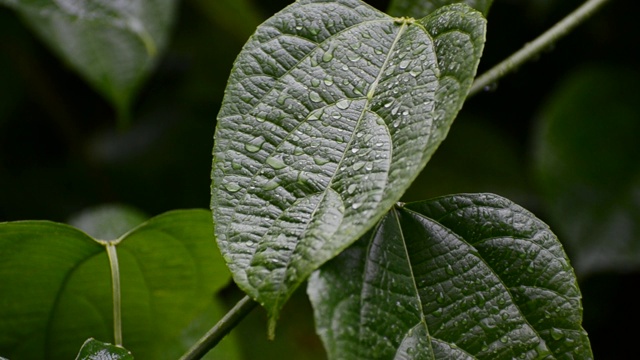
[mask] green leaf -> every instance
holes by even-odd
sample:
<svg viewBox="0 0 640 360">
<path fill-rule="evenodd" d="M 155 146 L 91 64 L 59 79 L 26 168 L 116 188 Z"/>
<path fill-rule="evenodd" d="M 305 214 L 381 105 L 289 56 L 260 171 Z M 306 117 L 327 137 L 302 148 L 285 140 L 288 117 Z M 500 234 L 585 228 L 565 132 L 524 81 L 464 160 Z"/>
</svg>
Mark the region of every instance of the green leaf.
<svg viewBox="0 0 640 360">
<path fill-rule="evenodd" d="M 389 5 L 388 12 L 390 15 L 397 16 L 403 16 L 422 17 L 432 13 L 434 11 L 439 8 L 450 4 L 459 3 L 464 3 L 473 8 L 481 12 L 486 16 L 492 4 L 493 0 L 392 0 Z"/>
<path fill-rule="evenodd" d="M 106 204 L 86 209 L 74 215 L 69 219 L 68 223 L 96 239 L 105 240 L 114 240 L 122 236 L 136 226 L 145 221 L 148 217 L 140 211 L 132 207 L 118 204 Z"/>
<path fill-rule="evenodd" d="M 565 240 L 579 275 L 608 270 L 626 271 L 640 268 L 640 168 L 640 144 L 636 135 L 640 133 L 637 105 L 640 101 L 637 85 L 640 81 L 640 74 L 636 69 L 613 68 L 590 66 L 569 75 L 559 86 L 541 112 L 539 130 L 535 142 L 535 167 L 537 178 L 553 225 L 557 227 Z"/>
<path fill-rule="evenodd" d="M 273 320 L 288 297 L 319 266 L 339 253 L 369 229 L 400 197 L 427 162 L 446 134 L 472 83 L 484 42 L 485 21 L 481 14 L 463 5 L 445 6 L 422 20 L 393 18 L 357 0 L 314 1 L 302 0 L 288 7 L 261 25 L 245 46 L 234 65 L 218 120 L 214 149 L 212 202 L 218 243 L 237 284 L 267 309 Z"/>
<path fill-rule="evenodd" d="M 503 198 L 490 194 L 471 194 L 447 196 L 392 209 L 376 228 L 314 274 L 309 281 L 308 292 L 315 310 L 316 326 L 331 359 L 504 359 L 533 358 L 584 359 L 592 358 L 589 341 L 581 325 L 582 318 L 581 295 L 572 269 L 560 243 L 546 225 L 522 208 Z"/>
<path fill-rule="evenodd" d="M 75 360 L 133 360 L 134 358 L 129 351 L 121 347 L 98 341 L 90 337 L 82 346 Z"/>
<path fill-rule="evenodd" d="M 97 241 L 80 231 L 67 225 L 43 221 L 0 223 L 0 250 L 3 260 L 0 264 L 0 326 L 0 355 L 14 360 L 47 358 L 58 359 L 74 358 L 78 348 L 86 338 L 91 337 L 113 341 L 113 312 L 111 278 L 104 242 Z M 124 345 L 141 359 L 175 359 L 190 347 L 224 312 L 224 307 L 213 296 L 228 283 L 230 277 L 215 247 L 210 212 L 203 210 L 185 210 L 170 212 L 150 219 L 116 241 L 121 283 Z M 236 349 L 229 349 L 230 343 L 225 351 L 232 351 L 225 359 L 237 358 Z"/>
<path fill-rule="evenodd" d="M 101 94 L 113 104 L 122 117 L 126 117 L 134 95 L 155 64 L 158 56 L 164 50 L 176 7 L 176 0 L 146 0 L 112 1 L 91 0 L 79 1 L 66 0 L 56 1 L 0 0 L 0 2 L 16 10 L 30 27 L 67 63 Z"/>
</svg>

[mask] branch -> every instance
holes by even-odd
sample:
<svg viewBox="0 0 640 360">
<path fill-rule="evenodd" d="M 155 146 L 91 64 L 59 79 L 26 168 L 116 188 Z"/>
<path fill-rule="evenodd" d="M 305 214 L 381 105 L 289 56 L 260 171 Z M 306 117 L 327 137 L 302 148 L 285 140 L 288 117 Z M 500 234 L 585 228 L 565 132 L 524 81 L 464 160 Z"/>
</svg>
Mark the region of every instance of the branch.
<svg viewBox="0 0 640 360">
<path fill-rule="evenodd" d="M 476 79 L 469 92 L 468 97 L 475 95 L 518 67 L 530 59 L 535 57 L 558 40 L 566 35 L 583 22 L 599 10 L 608 0 L 588 0 L 582 5 L 533 41 L 527 44 L 521 49 Z"/>
<path fill-rule="evenodd" d="M 249 297 L 245 296 L 208 332 L 188 351 L 179 360 L 197 360 L 202 358 L 209 351 L 214 347 L 247 315 L 259 304 Z"/>
</svg>

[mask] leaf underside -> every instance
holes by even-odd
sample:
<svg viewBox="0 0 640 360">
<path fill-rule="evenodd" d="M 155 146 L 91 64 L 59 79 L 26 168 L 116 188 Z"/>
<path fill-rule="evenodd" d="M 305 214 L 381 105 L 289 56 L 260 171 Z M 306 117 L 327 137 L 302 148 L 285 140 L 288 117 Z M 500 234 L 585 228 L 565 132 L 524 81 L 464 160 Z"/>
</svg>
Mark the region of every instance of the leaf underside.
<svg viewBox="0 0 640 360">
<path fill-rule="evenodd" d="M 376 227 L 347 250 L 313 274 L 309 281 L 308 292 L 314 308 L 317 328 L 331 359 L 533 359 L 544 358 L 567 359 L 592 359 L 589 340 L 581 325 L 582 318 L 581 297 L 573 271 L 560 243 L 546 225 L 525 210 L 505 199 L 491 194 L 472 194 L 447 196 L 392 209 Z"/>
<path fill-rule="evenodd" d="M 112 103 L 121 114 L 125 114 L 129 109 L 133 96 L 156 62 L 157 56 L 165 47 L 177 4 L 176 0 L 151 0 L 111 1 L 89 0 L 82 1 L 62 0 L 54 1 L 0 0 L 0 3 L 10 6 L 18 12 L 29 26 L 67 63 L 108 100 Z"/>
<path fill-rule="evenodd" d="M 74 357 L 83 341 L 89 337 L 113 342 L 113 304 L 110 269 L 105 247 L 98 241 L 68 225 L 43 221 L 0 222 L 0 280 L 0 354 L 13 360 L 26 359 L 69 359 Z M 213 232 L 210 212 L 203 210 L 179 210 L 160 215 L 149 220 L 120 238 L 116 247 L 121 277 L 122 323 L 124 345 L 139 358 L 158 359 L 175 359 L 190 347 L 224 312 L 223 306 L 214 298 L 214 294 L 227 284 L 230 278 L 225 266 L 212 241 Z M 231 351 L 223 342 L 221 351 Z"/>
<path fill-rule="evenodd" d="M 273 320 L 292 292 L 318 267 L 339 253 L 375 224 L 402 194 L 424 166 L 446 134 L 465 97 L 474 76 L 484 42 L 485 21 L 481 14 L 463 5 L 446 6 L 421 20 L 393 18 L 357 0 L 314 1 L 303 0 L 295 3 L 262 24 L 245 46 L 233 68 L 217 123 L 212 174 L 212 207 L 218 243 L 237 284 L 267 309 Z"/>
</svg>

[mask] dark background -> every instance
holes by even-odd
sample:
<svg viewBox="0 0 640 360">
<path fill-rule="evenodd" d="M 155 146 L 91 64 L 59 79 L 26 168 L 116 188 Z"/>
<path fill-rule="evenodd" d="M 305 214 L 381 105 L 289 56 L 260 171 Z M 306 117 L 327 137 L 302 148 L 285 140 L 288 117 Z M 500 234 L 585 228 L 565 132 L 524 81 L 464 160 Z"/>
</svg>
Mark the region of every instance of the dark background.
<svg viewBox="0 0 640 360">
<path fill-rule="evenodd" d="M 212 141 L 217 113 L 232 62 L 249 34 L 202 13 L 201 2 L 181 1 L 169 47 L 137 98 L 133 111 L 133 125 L 127 130 L 117 130 L 114 109 L 79 77 L 47 49 L 8 8 L 0 7 L 0 221 L 45 219 L 64 222 L 73 214 L 87 207 L 108 203 L 121 203 L 136 207 L 151 216 L 177 208 L 208 208 Z M 612 1 L 602 11 L 536 59 L 504 78 L 491 90 L 469 99 L 452 129 L 448 139 L 406 196 L 406 200 L 416 200 L 454 192 L 489 191 L 511 198 L 551 224 L 562 219 L 552 219 L 540 202 L 539 190 L 532 178 L 532 134 L 541 108 L 560 81 L 575 69 L 593 64 L 638 69 L 640 32 L 637 26 L 638 5 L 630 1 Z M 620 359 L 636 352 L 634 341 L 638 332 L 633 330 L 640 319 L 633 292 L 640 284 L 640 272 L 602 272 L 579 278 L 584 300 L 584 327 L 589 332 L 595 356 L 601 359 Z M 582 3 L 575 0 L 495 0 L 489 15 L 487 42 L 479 73 L 488 69 L 534 38 Z M 284 310 L 276 342 L 266 342 L 264 334 L 264 314 L 256 311 L 239 330 L 254 346 L 247 346 L 247 358 L 257 358 L 304 359 L 323 358 L 323 349 L 314 333 L 309 304 L 301 290 Z M 257 11 L 264 19 L 289 4 L 284 0 L 256 1 Z M 490 150 L 473 140 L 486 135 L 485 143 L 499 144 L 502 148 Z M 231 304 L 238 294 L 231 286 L 225 294 Z M 388 1 L 367 1 L 383 11 Z M 475 134 L 466 147 L 465 140 L 469 133 Z M 571 258 L 571 246 L 566 247 Z"/>
</svg>

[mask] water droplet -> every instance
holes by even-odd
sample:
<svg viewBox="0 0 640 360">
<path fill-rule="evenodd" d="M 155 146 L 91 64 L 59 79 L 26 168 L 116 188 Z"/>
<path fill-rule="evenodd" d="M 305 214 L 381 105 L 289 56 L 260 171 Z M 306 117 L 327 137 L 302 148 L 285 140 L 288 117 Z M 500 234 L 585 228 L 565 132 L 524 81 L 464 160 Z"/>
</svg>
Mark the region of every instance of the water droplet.
<svg viewBox="0 0 640 360">
<path fill-rule="evenodd" d="M 447 267 L 445 269 L 446 273 L 450 275 L 453 275 L 454 273 L 454 271 L 451 265 L 447 265 Z"/>
<path fill-rule="evenodd" d="M 279 182 L 275 179 L 270 180 L 270 181 L 263 185 L 262 189 L 266 191 L 270 191 L 276 189 L 278 186 L 279 188 Z"/>
<path fill-rule="evenodd" d="M 561 330 L 554 328 L 552 328 L 551 331 L 551 335 L 554 340 L 560 340 L 565 336 L 563 332 Z"/>
<path fill-rule="evenodd" d="M 375 50 L 374 48 L 374 53 L 378 55 L 381 55 L 383 52 L 384 51 L 380 48 L 376 48 Z"/>
<path fill-rule="evenodd" d="M 351 207 L 355 210 L 359 208 L 363 205 L 361 202 L 354 202 Z"/>
<path fill-rule="evenodd" d="M 360 170 L 361 169 L 365 166 L 365 162 L 359 161 L 361 162 L 357 162 L 353 165 L 353 169 L 356 171 Z"/>
<path fill-rule="evenodd" d="M 317 120 L 322 117 L 323 113 L 323 109 L 319 109 L 310 113 L 308 117 L 308 121 L 313 121 Z"/>
<path fill-rule="evenodd" d="M 350 101 L 345 99 L 341 100 L 336 103 L 336 107 L 339 109 L 345 110 L 346 109 L 350 106 Z"/>
<path fill-rule="evenodd" d="M 254 153 L 259 151 L 264 143 L 265 139 L 261 136 L 254 138 L 251 142 L 245 144 L 244 147 L 248 152 Z"/>
<path fill-rule="evenodd" d="M 441 292 L 440 291 L 436 297 L 436 301 L 441 304 L 444 303 L 445 299 L 444 296 L 445 295 Z"/>
<path fill-rule="evenodd" d="M 300 25 L 296 26 L 295 29 L 299 31 L 303 29 L 304 28 Z"/>
<path fill-rule="evenodd" d="M 348 54 L 347 57 L 350 61 L 355 62 L 359 61 L 361 58 L 361 56 L 359 54 L 355 53 L 350 53 L 352 54 Z"/>
<path fill-rule="evenodd" d="M 238 170 L 242 168 L 242 164 L 241 163 L 236 161 L 232 161 L 232 165 L 231 163 L 232 169 L 237 170 Z"/>
<path fill-rule="evenodd" d="M 332 48 L 331 48 L 325 52 L 322 57 L 322 59 L 324 62 L 328 62 L 332 60 L 334 56 L 333 53 L 334 49 Z"/>
<path fill-rule="evenodd" d="M 352 147 L 351 152 L 355 154 L 356 153 L 359 151 L 359 148 L 353 148 Z"/>
<path fill-rule="evenodd" d="M 399 106 L 396 107 L 391 110 L 391 115 L 394 115 L 395 116 L 398 112 L 400 108 Z"/>
<path fill-rule="evenodd" d="M 280 94 L 276 100 L 279 105 L 284 105 L 285 102 L 288 97 L 287 91 L 286 90 Z"/>
<path fill-rule="evenodd" d="M 329 160 L 325 158 L 317 156 L 313 156 L 315 157 L 313 159 L 316 164 L 321 166 L 329 162 Z"/>
<path fill-rule="evenodd" d="M 239 191 L 241 188 L 241 187 L 238 183 L 234 182 L 227 182 L 229 183 L 225 183 L 224 186 L 227 190 L 228 191 L 232 193 Z"/>
<path fill-rule="evenodd" d="M 320 84 L 320 80 L 315 78 L 311 80 L 311 85 L 315 87 L 319 86 Z"/>
<path fill-rule="evenodd" d="M 403 116 L 407 116 L 409 113 L 409 111 L 408 110 L 404 110 L 402 113 Z"/>
<path fill-rule="evenodd" d="M 424 70 L 420 67 L 415 67 L 410 71 L 410 75 L 414 77 L 416 77 L 422 73 L 423 71 Z"/>
<path fill-rule="evenodd" d="M 309 93 L 309 97 L 312 102 L 316 102 L 317 103 L 322 101 L 322 99 L 318 93 L 314 91 L 312 91 Z"/>
<path fill-rule="evenodd" d="M 507 336 L 502 336 L 500 339 L 501 342 L 503 343 L 507 343 L 509 339 L 509 337 Z"/>
<path fill-rule="evenodd" d="M 287 166 L 282 159 L 274 156 L 272 156 L 266 159 L 266 163 L 272 167 L 274 169 L 278 170 L 286 167 Z"/>
<path fill-rule="evenodd" d="M 398 128 L 399 127 L 401 123 L 401 119 L 399 119 L 395 120 L 392 124 L 392 125 L 394 128 Z"/>
<path fill-rule="evenodd" d="M 334 81 L 332 76 L 328 76 L 324 78 L 324 81 L 323 79 L 325 85 L 329 86 L 333 85 Z"/>
<path fill-rule="evenodd" d="M 331 117 L 335 119 L 339 119 L 341 118 L 341 114 L 338 112 L 333 112 L 331 116 Z"/>
<path fill-rule="evenodd" d="M 348 194 L 352 194 L 356 191 L 357 187 L 355 184 L 351 184 L 348 188 L 347 190 Z"/>
<path fill-rule="evenodd" d="M 402 69 L 406 69 L 410 63 L 410 61 L 408 60 L 402 60 L 399 64 L 399 68 Z"/>
</svg>

